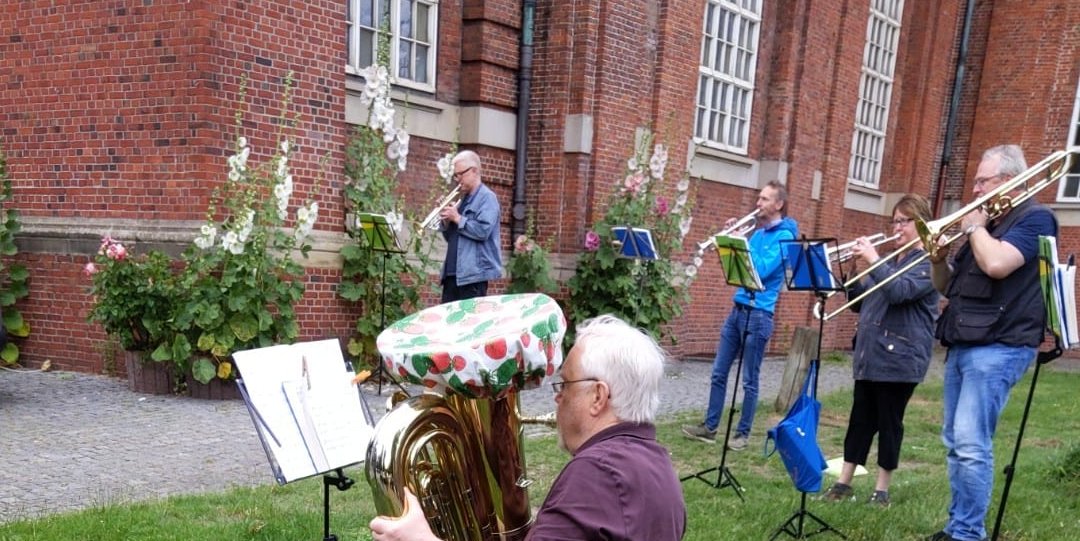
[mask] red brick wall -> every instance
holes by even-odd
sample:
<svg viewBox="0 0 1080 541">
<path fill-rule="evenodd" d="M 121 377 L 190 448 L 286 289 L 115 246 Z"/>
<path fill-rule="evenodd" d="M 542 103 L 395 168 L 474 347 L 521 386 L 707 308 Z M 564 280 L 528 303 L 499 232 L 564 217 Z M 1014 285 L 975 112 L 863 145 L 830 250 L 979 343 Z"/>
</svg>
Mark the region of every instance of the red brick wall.
<svg viewBox="0 0 1080 541">
<path fill-rule="evenodd" d="M 235 132 L 231 117 L 241 103 L 248 104 L 244 131 L 261 161 L 273 150 L 284 74 L 295 72 L 298 152 L 291 164 L 301 198 L 320 180 L 320 231 L 342 231 L 342 150 L 347 140 L 343 2 L 326 0 L 307 1 L 302 9 L 269 0 L 169 0 L 151 3 L 19 2 L 0 14 L 0 55 L 8 71 L 0 85 L 0 132 L 16 189 L 13 205 L 30 218 L 85 219 L 133 218 L 152 223 L 202 220 L 208 195 L 223 175 Z M 640 126 L 651 126 L 671 143 L 671 168 L 685 167 L 684 144 L 692 134 L 704 0 L 630 0 L 623 2 L 537 0 L 526 199 L 539 239 L 567 257 L 579 253 L 584 233 L 599 218 Z M 764 4 L 748 159 L 788 163 L 789 212 L 807 236 L 847 239 L 888 229 L 883 216 L 845 209 L 843 204 L 868 6 L 864 2 L 820 3 L 780 0 Z M 999 0 L 977 3 L 957 130 L 944 187 L 946 198 L 969 199 L 971 174 L 983 147 L 1008 141 L 1021 142 L 1032 162 L 1064 144 L 1076 90 L 1080 8 L 1075 2 Z M 904 13 L 881 190 L 934 195 L 964 0 L 948 0 L 927 11 L 909 3 Z M 441 2 L 436 101 L 515 112 L 521 0 L 449 0 Z M 32 296 L 20 305 L 34 331 L 22 348 L 30 364 L 52 359 L 60 368 L 101 371 L 101 330 L 84 322 L 89 303 L 80 269 L 104 231 L 73 230 L 66 249 L 40 249 L 19 255 L 31 268 Z M 733 293 L 715 263 L 706 263 L 692 289 L 693 301 L 670 329 L 680 339 L 675 354 L 711 354 Z M 337 298 L 338 269 L 311 268 L 299 312 L 305 338 L 348 337 L 357 310 Z M 729 218 L 752 210 L 757 190 L 704 181 L 697 195 L 689 249 Z M 435 161 L 451 144 L 414 138 L 402 189 L 405 199 L 425 212 L 443 188 L 435 183 Z M 503 202 L 504 256 L 510 257 L 509 225 L 514 151 L 473 146 L 485 159 L 484 178 Z M 814 326 L 811 294 L 790 292 L 782 295 L 771 353 L 785 352 L 796 326 Z M 592 118 L 593 136 L 588 154 L 564 151 L 567 114 Z M 826 324 L 825 350 L 847 348 L 854 318 L 846 315 Z M 1075 230 L 1062 234 L 1067 252 L 1080 247 Z M 242 75 L 249 77 L 248 99 L 242 102 L 238 92 Z M 812 194 L 815 172 L 823 179 L 820 199 Z"/>
</svg>

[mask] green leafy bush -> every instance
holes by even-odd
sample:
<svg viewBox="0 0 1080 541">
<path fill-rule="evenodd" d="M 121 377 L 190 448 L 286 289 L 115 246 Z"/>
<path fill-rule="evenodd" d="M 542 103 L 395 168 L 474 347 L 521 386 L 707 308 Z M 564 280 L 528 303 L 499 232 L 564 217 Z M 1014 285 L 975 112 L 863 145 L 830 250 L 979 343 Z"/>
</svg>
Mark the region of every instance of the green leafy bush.
<svg viewBox="0 0 1080 541">
<path fill-rule="evenodd" d="M 607 213 L 585 234 L 584 251 L 577 264 L 575 274 L 569 281 L 571 317 L 577 322 L 603 313 L 612 313 L 658 336 L 663 335 L 663 326 L 681 314 L 683 305 L 688 301 L 688 288 L 701 263 L 700 256 L 691 264 L 684 264 L 673 259 L 682 249 L 682 241 L 689 230 L 691 222 L 691 180 L 687 174 L 679 175 L 673 190 L 667 186 L 667 151 L 665 146 L 655 142 L 651 130 L 641 129 L 633 153 L 628 161 L 625 175 L 619 180 L 605 207 Z M 649 229 L 660 259 L 649 261 L 621 257 L 612 229 L 617 226 Z"/>
<path fill-rule="evenodd" d="M 18 300 L 29 295 L 29 270 L 23 265 L 10 262 L 10 258 L 18 254 L 18 248 L 15 242 L 15 236 L 21 229 L 18 210 L 6 208 L 6 203 L 12 198 L 12 184 L 7 172 L 6 158 L 0 150 L 0 205 L 0 230 L 0 270 L 0 309 L 3 313 L 3 324 L 9 338 L 7 342 L 0 351 L 0 364 L 13 365 L 19 360 L 19 348 L 10 338 L 14 337 L 25 338 L 30 334 L 30 328 L 15 305 Z"/>
<path fill-rule="evenodd" d="M 549 252 L 527 235 L 520 235 L 514 242 L 513 253 L 508 264 L 508 271 L 510 278 L 507 292 L 511 294 L 522 293 L 552 293 L 557 291 L 558 286 L 553 277 Z"/>
<path fill-rule="evenodd" d="M 170 257 L 159 251 L 138 255 L 131 254 L 122 243 L 107 236 L 102 239 L 99 250 L 93 261 L 85 266 L 84 273 L 91 278 L 92 283 L 90 291 L 94 301 L 93 306 L 88 315 L 88 320 L 102 325 L 107 333 L 118 341 L 121 348 L 134 351 L 146 351 L 154 349 L 167 334 L 170 316 L 178 299 L 175 292 L 175 278 Z"/>
</svg>

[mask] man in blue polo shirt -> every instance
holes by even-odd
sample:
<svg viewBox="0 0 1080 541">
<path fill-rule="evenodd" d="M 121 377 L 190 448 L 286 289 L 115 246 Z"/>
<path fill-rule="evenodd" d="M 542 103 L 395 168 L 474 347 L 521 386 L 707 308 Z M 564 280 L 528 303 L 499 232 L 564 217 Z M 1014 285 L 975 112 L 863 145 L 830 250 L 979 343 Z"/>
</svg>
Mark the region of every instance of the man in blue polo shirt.
<svg viewBox="0 0 1080 541">
<path fill-rule="evenodd" d="M 942 530 L 926 538 L 930 541 L 980 541 L 986 537 L 985 518 L 989 505 L 994 474 L 992 440 L 999 418 L 1012 388 L 1030 366 L 1044 337 L 1045 309 L 1039 283 L 1038 237 L 1057 235 L 1057 222 L 1052 212 L 1031 198 L 991 220 L 981 207 L 962 217 L 961 229 L 968 239 L 950 264 L 947 249 L 940 249 L 931 263 L 934 285 L 949 301 L 938 322 L 936 336 L 947 349 L 944 380 L 944 416 L 942 433 L 951 492 L 948 521 Z M 977 170 L 972 194 L 978 199 L 1027 169 L 1021 148 L 1016 145 L 1002 145 L 985 150 Z"/>
</svg>

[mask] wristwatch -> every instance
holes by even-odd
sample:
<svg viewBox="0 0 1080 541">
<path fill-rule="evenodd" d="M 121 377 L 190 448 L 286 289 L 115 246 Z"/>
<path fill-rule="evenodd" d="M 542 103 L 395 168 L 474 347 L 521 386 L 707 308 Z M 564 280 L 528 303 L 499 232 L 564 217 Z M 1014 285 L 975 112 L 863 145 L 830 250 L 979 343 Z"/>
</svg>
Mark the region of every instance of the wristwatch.
<svg viewBox="0 0 1080 541">
<path fill-rule="evenodd" d="M 975 230 L 977 228 L 982 226 L 975 224 L 968 226 L 963 232 L 966 236 L 970 236 Z"/>
</svg>

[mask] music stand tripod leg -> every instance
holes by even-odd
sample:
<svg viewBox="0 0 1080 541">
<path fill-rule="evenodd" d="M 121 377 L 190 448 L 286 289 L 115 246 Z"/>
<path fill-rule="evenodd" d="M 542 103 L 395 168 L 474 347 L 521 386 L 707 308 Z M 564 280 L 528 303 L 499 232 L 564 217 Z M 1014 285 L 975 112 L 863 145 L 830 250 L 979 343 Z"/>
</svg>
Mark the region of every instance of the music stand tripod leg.
<svg viewBox="0 0 1080 541">
<path fill-rule="evenodd" d="M 750 312 L 746 310 L 746 315 L 743 324 L 740 349 L 735 368 L 735 378 L 733 382 L 731 402 L 728 409 L 728 417 L 725 431 L 725 435 L 722 445 L 721 460 L 719 465 L 682 478 L 681 482 L 692 478 L 696 478 L 705 482 L 714 488 L 720 489 L 729 486 L 733 488 L 741 501 L 745 502 L 744 494 L 745 490 L 737 480 L 726 465 L 726 458 L 729 450 L 728 445 L 735 415 L 735 409 L 747 342 L 750 334 L 749 327 Z M 708 481 L 704 476 L 715 471 L 718 475 L 715 482 Z M 749 291 L 752 301 L 754 293 Z"/>
</svg>

